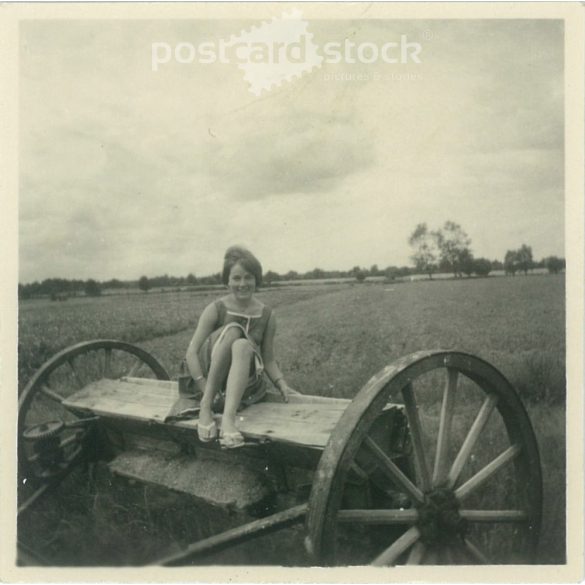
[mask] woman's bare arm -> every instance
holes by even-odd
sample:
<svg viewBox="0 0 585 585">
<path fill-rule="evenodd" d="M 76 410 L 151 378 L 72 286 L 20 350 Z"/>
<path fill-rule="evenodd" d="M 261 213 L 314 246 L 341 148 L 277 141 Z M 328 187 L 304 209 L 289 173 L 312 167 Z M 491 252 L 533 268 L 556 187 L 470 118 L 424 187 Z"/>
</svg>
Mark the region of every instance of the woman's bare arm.
<svg viewBox="0 0 585 585">
<path fill-rule="evenodd" d="M 273 312 L 269 319 L 262 343 L 262 355 L 264 363 L 264 368 L 273 383 L 281 393 L 285 401 L 288 401 L 287 394 L 299 394 L 288 386 L 280 369 L 275 358 L 274 351 L 274 339 L 276 331 L 276 318 Z"/>
<path fill-rule="evenodd" d="M 205 308 L 200 317 L 194 334 L 187 349 L 186 356 L 186 361 L 189 372 L 194 379 L 200 379 L 203 374 L 198 355 L 199 350 L 208 336 L 212 333 L 215 328 L 218 316 L 215 304 L 212 303 Z M 198 384 L 201 390 L 204 388 L 204 384 Z"/>
</svg>

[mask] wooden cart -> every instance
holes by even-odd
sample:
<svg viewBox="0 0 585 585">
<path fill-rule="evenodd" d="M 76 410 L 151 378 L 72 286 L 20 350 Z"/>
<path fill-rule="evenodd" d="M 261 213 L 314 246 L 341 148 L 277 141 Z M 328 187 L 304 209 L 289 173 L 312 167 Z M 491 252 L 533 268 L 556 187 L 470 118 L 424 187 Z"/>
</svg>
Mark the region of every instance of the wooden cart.
<svg viewBox="0 0 585 585">
<path fill-rule="evenodd" d="M 276 393 L 238 413 L 238 425 L 250 445 L 233 451 L 197 440 L 196 419 L 164 422 L 178 394 L 178 385 L 155 357 L 136 346 L 113 340 L 96 340 L 69 347 L 44 364 L 24 389 L 19 402 L 18 436 L 20 484 L 35 485 L 34 493 L 20 496 L 19 514 L 26 513 L 48 490 L 58 485 L 73 467 L 83 461 L 107 460 L 113 473 L 188 493 L 211 504 L 238 508 L 258 517 L 242 526 L 194 543 L 182 551 L 152 562 L 167 566 L 205 562 L 205 555 L 284 527 L 306 523 L 305 545 L 315 565 L 469 564 L 530 563 L 535 558 L 541 521 L 542 483 L 538 450 L 531 424 L 515 390 L 501 373 L 477 356 L 451 351 L 421 351 L 396 360 L 371 378 L 351 401 L 310 395 L 291 396 L 289 403 L 282 403 Z M 277 495 L 293 493 L 301 502 L 295 502 Z"/>
</svg>

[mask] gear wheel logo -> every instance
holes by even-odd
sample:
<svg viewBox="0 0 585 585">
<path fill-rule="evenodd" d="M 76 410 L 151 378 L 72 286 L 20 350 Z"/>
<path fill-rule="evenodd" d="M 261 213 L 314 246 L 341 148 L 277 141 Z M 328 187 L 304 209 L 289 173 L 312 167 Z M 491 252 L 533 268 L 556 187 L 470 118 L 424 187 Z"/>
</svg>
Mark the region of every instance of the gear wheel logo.
<svg viewBox="0 0 585 585">
<path fill-rule="evenodd" d="M 302 19 L 302 12 L 296 9 L 288 13 L 283 13 L 281 17 L 276 17 L 236 36 L 232 36 L 224 45 L 233 49 L 238 57 L 238 67 L 244 71 L 244 79 L 249 83 L 249 91 L 257 96 L 287 81 L 291 81 L 321 66 L 323 58 L 318 51 L 318 47 L 313 41 L 313 35 L 308 32 L 308 23 Z"/>
</svg>

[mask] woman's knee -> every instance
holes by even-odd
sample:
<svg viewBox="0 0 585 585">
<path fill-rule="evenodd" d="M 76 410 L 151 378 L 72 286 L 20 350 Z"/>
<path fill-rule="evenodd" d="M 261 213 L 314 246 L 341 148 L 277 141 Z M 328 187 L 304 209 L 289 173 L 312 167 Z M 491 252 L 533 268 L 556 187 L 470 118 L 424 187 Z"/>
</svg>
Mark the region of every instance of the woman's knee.
<svg viewBox="0 0 585 585">
<path fill-rule="evenodd" d="M 252 356 L 253 350 L 252 346 L 248 340 L 244 338 L 240 338 L 233 341 L 232 346 L 232 356 L 235 358 L 243 358 L 248 359 Z"/>
<path fill-rule="evenodd" d="M 224 331 L 218 344 L 221 347 L 229 347 L 237 340 L 242 338 L 243 334 L 242 330 L 236 327 L 231 327 Z"/>
</svg>

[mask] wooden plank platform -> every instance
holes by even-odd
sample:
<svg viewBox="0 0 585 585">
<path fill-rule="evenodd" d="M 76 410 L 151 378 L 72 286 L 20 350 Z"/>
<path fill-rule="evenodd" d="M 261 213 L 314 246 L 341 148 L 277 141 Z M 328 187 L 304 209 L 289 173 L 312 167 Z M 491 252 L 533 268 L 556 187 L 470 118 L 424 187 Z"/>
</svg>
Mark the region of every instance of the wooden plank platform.
<svg viewBox="0 0 585 585">
<path fill-rule="evenodd" d="M 269 395 L 266 400 L 246 408 L 238 414 L 237 424 L 242 433 L 247 437 L 307 447 L 323 449 L 333 429 L 350 401 L 346 400 L 307 395 L 291 396 L 288 403 L 278 402 L 277 395 Z M 88 412 L 108 418 L 123 419 L 143 422 L 148 425 L 157 424 L 196 430 L 197 419 L 166 423 L 164 421 L 172 406 L 179 396 L 177 382 L 135 378 L 123 378 L 119 380 L 104 379 L 91 383 L 66 399 L 63 405 L 74 410 Z"/>
</svg>

